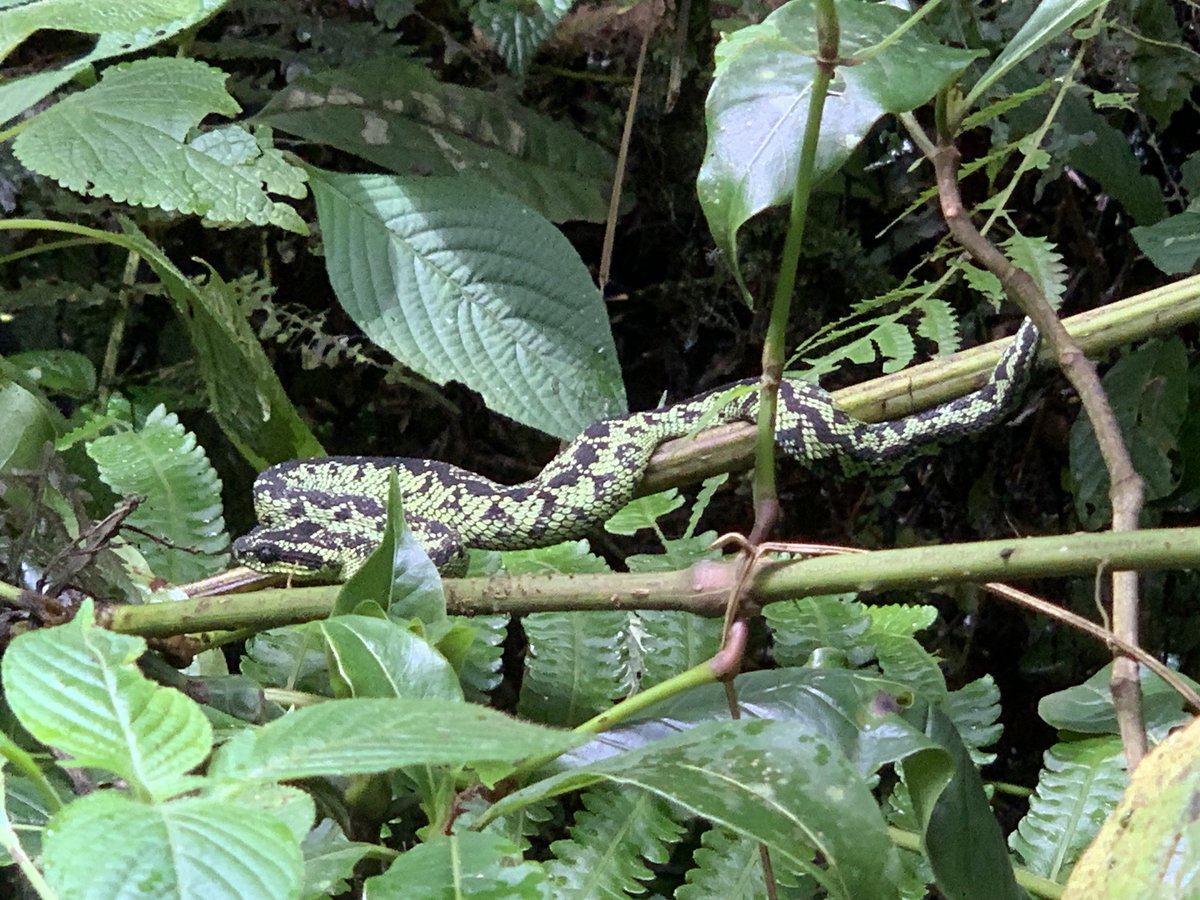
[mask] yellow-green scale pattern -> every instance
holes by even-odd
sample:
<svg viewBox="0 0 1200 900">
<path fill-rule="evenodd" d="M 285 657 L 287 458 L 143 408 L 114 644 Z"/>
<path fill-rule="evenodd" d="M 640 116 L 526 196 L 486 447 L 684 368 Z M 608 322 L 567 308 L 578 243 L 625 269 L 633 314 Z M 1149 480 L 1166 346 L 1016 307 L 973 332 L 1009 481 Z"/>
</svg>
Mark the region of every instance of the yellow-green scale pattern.
<svg viewBox="0 0 1200 900">
<path fill-rule="evenodd" d="M 754 420 L 758 409 L 757 392 L 729 394 L 731 385 L 671 406 L 592 424 L 528 483 L 504 485 L 449 464 L 421 459 L 343 456 L 285 462 L 263 471 L 254 485 L 254 502 L 260 525 L 234 543 L 235 558 L 256 570 L 343 579 L 358 569 L 380 541 L 385 525 L 390 473 L 396 472 L 408 524 L 440 570 L 461 572 L 466 548 L 498 550 L 528 549 L 584 537 L 632 499 L 653 453 L 663 441 L 693 433 L 699 424 Z M 903 456 L 921 444 L 984 429 L 1007 414 L 1022 389 L 1037 353 L 1038 333 L 1027 319 L 984 386 L 958 399 L 895 421 L 865 424 L 836 409 L 828 392 L 813 384 L 788 378 L 781 384 L 776 426 L 776 443 L 784 453 L 805 463 L 837 455 L 869 463 Z"/>
</svg>

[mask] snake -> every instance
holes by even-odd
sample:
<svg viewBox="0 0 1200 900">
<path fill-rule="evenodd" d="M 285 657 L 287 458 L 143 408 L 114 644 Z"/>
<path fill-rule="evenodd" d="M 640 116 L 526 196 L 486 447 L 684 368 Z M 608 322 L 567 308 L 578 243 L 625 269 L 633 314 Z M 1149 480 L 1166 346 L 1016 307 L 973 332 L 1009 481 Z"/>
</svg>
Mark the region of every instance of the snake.
<svg viewBox="0 0 1200 900">
<path fill-rule="evenodd" d="M 443 575 L 465 572 L 466 550 L 527 550 L 585 537 L 633 499 L 655 450 L 665 441 L 686 436 L 712 424 L 757 420 L 759 402 L 757 378 L 705 392 L 686 401 L 591 424 L 529 481 L 509 486 L 442 461 L 399 457 L 337 456 L 288 461 L 264 469 L 256 478 L 252 495 L 259 524 L 232 545 L 235 560 L 259 572 L 342 581 L 358 570 L 383 539 L 392 474 L 398 480 L 406 524 Z M 775 437 L 777 449 L 804 464 L 834 457 L 870 464 L 910 455 L 919 445 L 981 431 L 1007 416 L 1018 402 L 1036 358 L 1040 335 L 1031 320 L 1025 319 L 983 386 L 956 399 L 895 420 L 870 423 L 855 419 L 836 406 L 831 395 L 817 384 L 786 376 L 779 385 Z"/>
</svg>

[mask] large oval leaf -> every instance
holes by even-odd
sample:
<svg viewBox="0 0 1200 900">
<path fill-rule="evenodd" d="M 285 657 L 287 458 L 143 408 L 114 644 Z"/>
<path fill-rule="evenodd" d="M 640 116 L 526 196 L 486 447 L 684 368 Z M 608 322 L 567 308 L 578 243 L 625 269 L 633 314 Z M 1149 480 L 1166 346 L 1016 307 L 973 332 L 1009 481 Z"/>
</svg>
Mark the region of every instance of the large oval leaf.
<svg viewBox="0 0 1200 900">
<path fill-rule="evenodd" d="M 342 305 L 373 341 L 415 370 L 440 384 L 456 379 L 479 391 L 492 409 L 559 437 L 572 437 L 595 420 L 624 412 L 625 398 L 612 337 L 600 294 L 571 245 L 553 226 L 512 197 L 466 178 L 413 178 L 338 174 L 313 170 L 310 175 L 325 244 L 329 276 Z"/>
<path fill-rule="evenodd" d="M 489 818 L 506 815 L 533 801 L 604 782 L 649 791 L 682 808 L 763 843 L 809 873 L 834 897 L 884 897 L 892 895 L 899 872 L 897 854 L 887 835 L 886 824 L 868 786 L 837 745 L 793 722 L 744 719 L 736 721 L 706 722 L 686 732 L 586 766 L 551 776 L 499 801 L 489 812 Z M 824 865 L 813 863 L 818 853 Z"/>
<path fill-rule="evenodd" d="M 792 0 L 757 25 L 741 29 L 719 47 L 716 76 L 707 101 L 708 146 L 697 184 L 700 199 L 718 247 L 727 255 L 736 273 L 736 234 L 741 225 L 759 211 L 785 201 L 793 192 L 818 56 L 814 0 Z M 926 102 L 980 54 L 975 51 L 947 48 L 919 37 L 916 28 L 860 64 L 840 66 L 825 105 L 813 177 L 819 181 L 841 166 L 874 123 L 887 112 L 906 112 Z M 905 12 L 887 5 L 845 0 L 837 5 L 840 28 L 840 55 L 848 58 L 878 44 L 905 21 Z"/>
</svg>

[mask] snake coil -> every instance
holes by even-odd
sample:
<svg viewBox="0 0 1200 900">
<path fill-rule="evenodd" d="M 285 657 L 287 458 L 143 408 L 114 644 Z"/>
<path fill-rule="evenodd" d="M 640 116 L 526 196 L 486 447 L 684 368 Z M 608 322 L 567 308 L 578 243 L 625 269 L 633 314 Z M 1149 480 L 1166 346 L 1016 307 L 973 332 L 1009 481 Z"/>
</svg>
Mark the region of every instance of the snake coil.
<svg viewBox="0 0 1200 900">
<path fill-rule="evenodd" d="M 259 475 L 254 487 L 254 503 L 260 524 L 233 544 L 236 559 L 257 571 L 343 579 L 358 569 L 382 539 L 391 471 L 397 474 L 407 522 L 438 568 L 447 573 L 462 571 L 466 548 L 509 550 L 540 547 L 585 536 L 632 500 L 654 451 L 663 441 L 691 434 L 701 422 L 755 421 L 758 406 L 757 391 L 730 398 L 730 385 L 670 406 L 592 424 L 532 479 L 519 485 L 504 485 L 449 464 L 422 459 L 345 456 L 292 461 L 270 467 Z M 838 455 L 870 463 L 902 456 L 918 445 L 987 428 L 1008 413 L 1021 394 L 1035 358 L 1040 337 L 1027 318 L 983 387 L 958 399 L 900 419 L 866 424 L 836 408 L 828 391 L 806 382 L 785 378 L 780 387 L 776 433 L 777 447 L 803 463 Z"/>
</svg>

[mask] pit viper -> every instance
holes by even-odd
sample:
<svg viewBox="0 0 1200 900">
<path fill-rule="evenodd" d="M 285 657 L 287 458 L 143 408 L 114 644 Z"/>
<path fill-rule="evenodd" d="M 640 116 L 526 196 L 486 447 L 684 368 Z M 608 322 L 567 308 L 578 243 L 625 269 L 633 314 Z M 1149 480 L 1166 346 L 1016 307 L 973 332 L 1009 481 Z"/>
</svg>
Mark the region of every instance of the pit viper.
<svg viewBox="0 0 1200 900">
<path fill-rule="evenodd" d="M 663 441 L 692 434 L 699 425 L 756 420 L 758 391 L 731 392 L 728 385 L 677 404 L 593 423 L 531 480 L 517 485 L 504 485 L 450 464 L 423 459 L 342 456 L 285 462 L 264 470 L 253 485 L 254 505 L 260 524 L 234 543 L 234 558 L 257 571 L 334 579 L 349 578 L 379 544 L 385 525 L 391 472 L 397 473 L 406 521 L 435 564 L 445 573 L 462 572 L 466 548 L 505 550 L 536 548 L 583 537 L 632 500 L 653 453 Z M 803 463 L 838 455 L 869 463 L 900 457 L 921 444 L 984 429 L 1008 413 L 1021 393 L 1037 353 L 1039 335 L 1031 321 L 1026 319 L 982 388 L 944 404 L 896 420 L 865 424 L 835 407 L 829 393 L 812 383 L 785 378 L 780 387 L 776 421 L 777 447 Z"/>
</svg>

